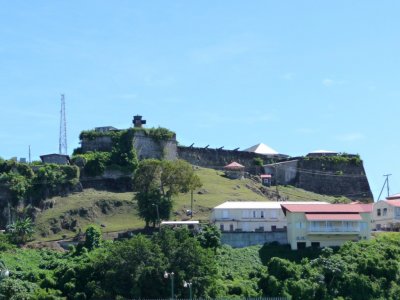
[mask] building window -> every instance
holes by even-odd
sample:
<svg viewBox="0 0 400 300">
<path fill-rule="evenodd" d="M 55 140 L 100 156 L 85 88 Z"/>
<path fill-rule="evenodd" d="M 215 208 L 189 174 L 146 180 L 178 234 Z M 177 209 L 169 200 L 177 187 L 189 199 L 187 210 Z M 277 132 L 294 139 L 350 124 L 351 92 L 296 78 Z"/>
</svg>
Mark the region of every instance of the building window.
<svg viewBox="0 0 400 300">
<path fill-rule="evenodd" d="M 224 231 L 224 225 L 222 224 L 220 224 L 220 231 Z"/>
<path fill-rule="evenodd" d="M 381 216 L 381 209 L 377 209 L 377 216 Z"/>
<path fill-rule="evenodd" d="M 234 227 L 231 223 L 230 225 L 230 230 L 231 232 L 234 231 Z"/>
<path fill-rule="evenodd" d="M 387 214 L 387 208 L 383 208 L 383 216 L 386 216 Z"/>
<path fill-rule="evenodd" d="M 306 247 L 306 242 L 297 242 L 297 248 L 300 249 L 305 249 Z"/>
<path fill-rule="evenodd" d="M 314 248 L 320 248 L 320 242 L 311 242 L 311 247 Z"/>
<path fill-rule="evenodd" d="M 363 231 L 368 229 L 368 225 L 367 222 L 360 222 L 360 229 Z"/>
<path fill-rule="evenodd" d="M 300 229 L 304 228 L 304 223 L 302 222 L 297 222 L 296 225 L 297 228 Z"/>
<path fill-rule="evenodd" d="M 256 211 L 253 211 L 253 218 L 256 218 Z"/>
<path fill-rule="evenodd" d="M 222 214 L 222 218 L 226 219 L 230 217 L 229 216 L 228 210 L 223 210 Z"/>
<path fill-rule="evenodd" d="M 264 218 L 264 211 L 261 211 L 261 218 Z"/>
</svg>

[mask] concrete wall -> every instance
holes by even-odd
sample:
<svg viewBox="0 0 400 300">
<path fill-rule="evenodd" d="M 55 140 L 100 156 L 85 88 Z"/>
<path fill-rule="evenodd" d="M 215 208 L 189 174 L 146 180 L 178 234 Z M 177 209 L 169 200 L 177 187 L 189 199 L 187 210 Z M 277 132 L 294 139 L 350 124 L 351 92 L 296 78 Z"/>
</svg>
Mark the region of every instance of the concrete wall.
<svg viewBox="0 0 400 300">
<path fill-rule="evenodd" d="M 286 232 L 241 232 L 243 233 L 237 232 L 232 233 L 222 233 L 221 239 L 221 243 L 229 245 L 235 248 L 240 248 L 255 245 L 262 245 L 266 243 L 277 242 L 281 244 L 287 244 L 287 237 Z"/>
<path fill-rule="evenodd" d="M 278 183 L 278 185 L 283 185 L 290 184 L 294 183 L 297 176 L 297 172 L 298 160 L 293 160 L 289 161 L 282 162 L 266 165 L 264 166 L 264 170 L 266 174 L 271 174 L 273 178 L 273 182 L 274 184 Z"/>
</svg>

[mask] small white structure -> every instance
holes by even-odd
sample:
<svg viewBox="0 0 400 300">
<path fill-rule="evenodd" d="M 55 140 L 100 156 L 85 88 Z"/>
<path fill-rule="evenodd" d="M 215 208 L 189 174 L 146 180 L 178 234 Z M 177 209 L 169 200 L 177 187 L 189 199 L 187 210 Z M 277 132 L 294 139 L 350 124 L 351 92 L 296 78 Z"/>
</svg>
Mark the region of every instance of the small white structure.
<svg viewBox="0 0 400 300">
<path fill-rule="evenodd" d="M 372 224 L 373 229 L 377 230 L 381 230 L 396 231 L 400 230 L 400 194 L 396 194 L 388 197 L 384 200 L 379 201 L 373 204 L 373 209 Z"/>
<path fill-rule="evenodd" d="M 263 202 L 243 201 L 233 202 L 228 201 L 214 208 L 211 217 L 211 222 L 217 226 L 223 232 L 259 232 L 282 231 L 286 230 L 287 222 L 281 207 L 282 203 L 289 204 L 328 204 L 325 202 Z"/>
<path fill-rule="evenodd" d="M 265 144 L 261 143 L 258 144 L 244 150 L 243 151 L 256 153 L 266 155 L 278 155 L 279 153 L 275 150 Z"/>
</svg>

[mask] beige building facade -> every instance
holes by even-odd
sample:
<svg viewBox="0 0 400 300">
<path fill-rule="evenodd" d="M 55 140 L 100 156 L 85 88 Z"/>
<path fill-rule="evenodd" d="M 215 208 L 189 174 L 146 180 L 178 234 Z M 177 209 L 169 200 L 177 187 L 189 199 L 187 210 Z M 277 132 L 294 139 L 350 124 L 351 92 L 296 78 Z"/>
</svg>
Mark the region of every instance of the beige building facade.
<svg viewBox="0 0 400 300">
<path fill-rule="evenodd" d="M 287 226 L 287 221 L 281 207 L 281 202 L 264 202 L 238 201 L 232 202 L 228 201 L 214 208 L 211 215 L 211 222 L 217 226 L 222 232 L 262 232 L 285 231 Z M 295 203 L 314 204 L 319 203 L 324 204 L 326 202 L 283 202 L 286 203 Z"/>
<path fill-rule="evenodd" d="M 395 200 L 384 200 L 374 203 L 373 216 L 373 230 L 377 230 L 398 231 L 400 228 L 400 199 Z"/>
<path fill-rule="evenodd" d="M 371 236 L 371 215 L 373 207 L 372 204 L 334 204 L 314 205 L 310 204 L 306 205 L 300 204 L 281 204 L 282 208 L 287 220 L 287 232 L 288 242 L 293 250 L 309 247 L 326 247 L 339 246 L 348 241 L 368 240 Z"/>
</svg>

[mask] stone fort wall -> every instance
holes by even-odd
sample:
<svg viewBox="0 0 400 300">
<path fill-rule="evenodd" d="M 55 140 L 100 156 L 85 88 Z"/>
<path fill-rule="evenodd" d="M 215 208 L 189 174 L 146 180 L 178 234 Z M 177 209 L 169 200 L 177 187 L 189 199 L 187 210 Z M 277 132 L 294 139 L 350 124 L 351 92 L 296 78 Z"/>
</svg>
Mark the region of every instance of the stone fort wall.
<svg viewBox="0 0 400 300">
<path fill-rule="evenodd" d="M 239 163 L 245 166 L 245 172 L 254 173 L 261 173 L 261 167 L 255 166 L 254 161 L 255 158 L 261 158 L 265 164 L 273 161 L 273 159 L 265 155 L 249 152 L 230 150 L 218 149 L 204 148 L 190 147 L 178 146 L 178 158 L 185 160 L 194 165 L 204 167 L 217 169 L 221 169 L 225 166 L 234 161 Z"/>
</svg>

